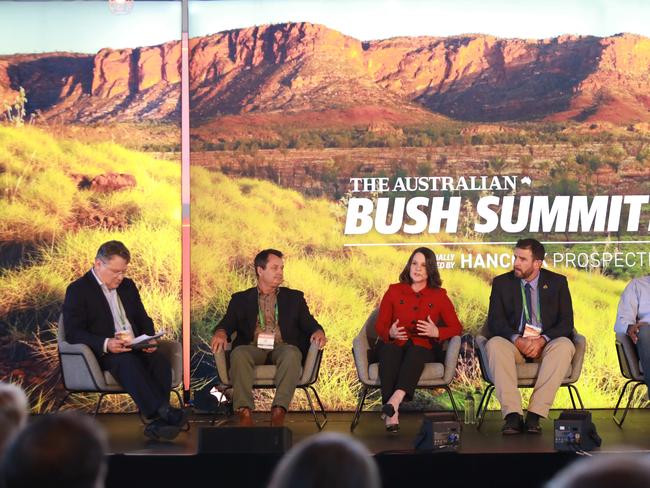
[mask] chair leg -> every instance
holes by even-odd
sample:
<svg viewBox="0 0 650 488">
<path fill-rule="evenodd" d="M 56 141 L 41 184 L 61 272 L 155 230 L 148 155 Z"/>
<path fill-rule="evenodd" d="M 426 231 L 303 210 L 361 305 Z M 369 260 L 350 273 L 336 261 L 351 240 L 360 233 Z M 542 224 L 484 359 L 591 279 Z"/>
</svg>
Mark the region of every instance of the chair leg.
<svg viewBox="0 0 650 488">
<path fill-rule="evenodd" d="M 487 412 L 489 402 L 495 387 L 491 384 L 486 387 L 486 388 L 481 399 L 477 413 L 477 430 L 480 430 Z"/>
<path fill-rule="evenodd" d="M 613 419 L 619 428 L 621 428 L 624 422 L 630 407 L 635 392 L 638 387 L 644 384 L 643 382 L 639 382 L 636 380 L 629 380 L 624 386 L 618 401 L 614 410 Z M 620 402 L 629 384 L 636 381 L 637 381 L 633 388 L 631 389 L 629 394 L 627 403 L 622 416 L 619 420 L 616 416 L 618 413 Z"/>
<path fill-rule="evenodd" d="M 574 384 L 569 384 L 571 385 L 566 385 L 570 393 L 570 394 L 574 409 L 576 409 L 576 406 L 574 400 L 574 394 L 577 399 L 580 406 L 580 409 L 584 410 L 585 408 L 578 389 L 577 388 Z"/>
<path fill-rule="evenodd" d="M 106 393 L 100 393 L 96 406 L 93 416 L 96 416 L 99 412 L 102 400 L 106 395 Z"/>
<path fill-rule="evenodd" d="M 182 397 L 179 391 L 175 389 L 171 391 L 174 393 L 179 403 L 179 407 L 182 408 L 183 408 L 184 404 Z"/>
<path fill-rule="evenodd" d="M 318 403 L 322 415 L 324 419 L 323 424 L 322 422 L 321 429 L 326 424 L 328 420 L 326 411 L 320 398 L 316 389 L 312 386 L 310 386 L 310 388 L 313 392 Z"/>
<path fill-rule="evenodd" d="M 442 388 L 444 388 L 448 395 L 451 401 L 452 407 L 457 421 L 461 423 L 461 420 L 456 403 L 451 390 L 448 385 L 443 385 Z"/>
<path fill-rule="evenodd" d="M 323 429 L 323 428 L 327 422 L 327 417 L 322 404 L 315 389 L 309 385 L 305 387 L 299 387 L 304 391 L 308 401 L 312 415 L 317 426 L 319 431 Z M 320 422 L 314 407 L 308 388 L 311 388 L 313 392 L 316 397 L 321 410 L 321 415 L 323 415 L 323 422 Z"/>
<path fill-rule="evenodd" d="M 54 412 L 58 412 L 60 410 L 67 400 L 72 394 L 72 392 L 66 392 L 65 396 L 63 398 L 58 405 L 54 410 Z"/>
<path fill-rule="evenodd" d="M 103 399 L 107 396 L 111 394 L 126 394 L 126 392 L 101 392 L 98 399 L 95 410 L 94 411 L 93 416 L 95 416 L 99 413 Z M 146 425 L 147 422 L 139 408 L 138 408 L 136 404 L 136 412 L 139 416 L 142 423 Z"/>
<path fill-rule="evenodd" d="M 614 416 L 617 413 L 621 402 L 627 389 L 629 385 L 635 381 L 636 380 L 630 379 L 625 383 L 618 398 L 618 400 L 615 406 L 614 412 Z"/>
<path fill-rule="evenodd" d="M 353 433 L 355 429 L 359 422 L 362 410 L 368 391 L 368 387 L 364 386 L 360 396 L 352 422 L 350 428 L 350 432 Z"/>
<path fill-rule="evenodd" d="M 575 411 L 576 409 L 576 404 L 574 398 L 573 391 L 572 393 L 571 385 L 566 385 L 566 387 L 569 393 L 570 399 L 572 403 L 572 407 Z"/>
</svg>

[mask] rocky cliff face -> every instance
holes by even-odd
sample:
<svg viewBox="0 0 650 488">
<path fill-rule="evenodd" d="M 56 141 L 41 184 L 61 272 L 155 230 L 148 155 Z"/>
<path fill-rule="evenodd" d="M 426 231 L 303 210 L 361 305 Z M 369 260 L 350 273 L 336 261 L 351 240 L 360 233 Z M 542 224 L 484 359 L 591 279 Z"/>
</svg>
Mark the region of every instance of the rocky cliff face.
<svg viewBox="0 0 650 488">
<path fill-rule="evenodd" d="M 67 53 L 7 56 L 0 57 L 0 101 L 10 102 L 14 100 L 19 86 L 25 87 L 28 102 L 27 107 L 29 112 L 39 111 L 42 118 L 53 121 L 91 123 L 110 120 L 127 121 L 150 119 L 158 120 L 172 117 L 180 108 L 180 43 L 171 42 L 159 46 L 120 50 L 104 49 L 93 56 Z"/>
<path fill-rule="evenodd" d="M 190 74 L 192 114 L 198 121 L 228 114 L 318 111 L 374 106 L 397 112 L 419 114 L 424 109 L 458 119 L 480 121 L 551 119 L 625 123 L 650 120 L 650 39 L 628 33 L 607 38 L 567 36 L 541 40 L 501 39 L 480 34 L 445 38 L 421 37 L 362 42 L 318 24 L 290 23 L 233 30 L 190 40 Z M 30 110 L 40 110 L 45 118 L 77 122 L 116 120 L 169 119 L 178 116 L 180 104 L 180 43 L 172 42 L 158 46 L 119 50 L 103 49 L 94 56 L 60 53 L 0 57 L 0 100 L 10 100 L 20 85 L 26 88 Z"/>
</svg>

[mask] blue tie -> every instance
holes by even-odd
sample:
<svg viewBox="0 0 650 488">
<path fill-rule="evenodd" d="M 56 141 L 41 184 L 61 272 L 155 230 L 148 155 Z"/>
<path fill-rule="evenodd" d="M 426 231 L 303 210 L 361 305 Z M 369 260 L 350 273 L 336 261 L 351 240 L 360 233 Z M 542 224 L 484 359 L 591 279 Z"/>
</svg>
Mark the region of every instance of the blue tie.
<svg viewBox="0 0 650 488">
<path fill-rule="evenodd" d="M 528 317 L 530 317 L 530 321 L 532 325 L 533 322 L 532 305 L 531 291 L 531 287 L 529 283 L 526 283 L 525 288 L 526 307 L 528 311 Z"/>
</svg>

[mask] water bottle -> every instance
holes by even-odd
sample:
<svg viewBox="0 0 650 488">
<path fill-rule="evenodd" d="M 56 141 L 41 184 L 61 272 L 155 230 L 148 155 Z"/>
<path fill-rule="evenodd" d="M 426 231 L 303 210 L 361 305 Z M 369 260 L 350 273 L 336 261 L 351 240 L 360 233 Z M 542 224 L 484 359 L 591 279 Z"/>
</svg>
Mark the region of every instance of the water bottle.
<svg viewBox="0 0 650 488">
<path fill-rule="evenodd" d="M 464 407 L 464 424 L 475 424 L 476 422 L 475 401 L 473 396 L 470 391 L 468 391 L 465 398 Z"/>
</svg>

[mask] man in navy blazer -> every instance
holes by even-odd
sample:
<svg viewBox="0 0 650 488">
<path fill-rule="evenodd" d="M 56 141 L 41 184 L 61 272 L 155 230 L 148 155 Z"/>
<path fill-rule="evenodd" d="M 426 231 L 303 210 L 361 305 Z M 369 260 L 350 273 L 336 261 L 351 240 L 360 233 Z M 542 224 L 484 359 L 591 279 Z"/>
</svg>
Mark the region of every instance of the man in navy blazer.
<svg viewBox="0 0 650 488">
<path fill-rule="evenodd" d="M 524 429 L 530 433 L 541 433 L 539 418 L 547 416 L 556 394 L 570 366 L 575 350 L 572 340 L 574 323 L 571 298 L 566 277 L 542 268 L 545 253 L 544 246 L 535 239 L 521 239 L 516 244 L 513 271 L 497 276 L 493 281 L 487 323 L 492 338 L 486 344 L 490 372 L 505 421 L 502 431 L 504 435 L 517 434 Z M 516 364 L 539 362 L 538 374 L 530 400 L 525 425 L 517 378 Z"/>
<path fill-rule="evenodd" d="M 258 286 L 233 294 L 224 316 L 215 329 L 211 344 L 214 353 L 223 349 L 232 333 L 237 332 L 230 358 L 231 366 L 230 374 L 233 385 L 233 406 L 238 412 L 240 425 L 252 426 L 251 410 L 255 407 L 252 391 L 255 366 L 270 363 L 277 365 L 275 380 L 276 390 L 271 413 L 271 426 L 281 426 L 300 377 L 302 363 L 311 342 L 317 342 L 322 349 L 327 339 L 322 328 L 310 313 L 302 292 L 282 287 L 284 263 L 282 252 L 272 249 L 262 250 L 255 258 L 254 263 Z"/>
<path fill-rule="evenodd" d="M 173 439 L 188 420 L 186 412 L 169 406 L 172 375 L 170 362 L 157 351 L 155 341 L 151 341 L 151 347 L 136 351 L 129 347 L 130 339 L 143 334 L 154 335 L 154 324 L 144 308 L 137 288 L 133 281 L 125 277 L 131 254 L 122 242 L 110 241 L 100 245 L 92 269 L 68 286 L 63 306 L 63 313 L 67 342 L 87 344 L 97 357 L 101 368 L 111 373 L 131 396 L 143 415 L 152 421 L 145 427 L 145 435 L 154 439 Z"/>
</svg>

